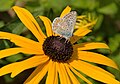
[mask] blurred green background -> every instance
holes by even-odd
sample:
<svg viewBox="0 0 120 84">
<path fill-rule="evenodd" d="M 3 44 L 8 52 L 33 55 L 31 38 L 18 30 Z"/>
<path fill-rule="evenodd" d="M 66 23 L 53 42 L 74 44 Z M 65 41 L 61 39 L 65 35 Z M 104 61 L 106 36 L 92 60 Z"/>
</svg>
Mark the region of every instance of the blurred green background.
<svg viewBox="0 0 120 84">
<path fill-rule="evenodd" d="M 14 12 L 11 8 L 12 6 L 17 5 L 23 7 L 24 7 L 30 11 L 36 18 L 41 26 L 41 27 L 45 32 L 45 28 L 44 28 L 42 23 L 37 17 L 38 15 L 42 15 L 46 16 L 52 20 L 56 17 L 59 16 L 63 9 L 68 5 L 73 9 L 71 10 L 76 10 L 79 16 L 80 15 L 90 13 L 92 14 L 92 17 L 97 17 L 98 19 L 97 23 L 92 30 L 93 30 L 93 32 L 89 34 L 82 39 L 84 41 L 93 41 L 104 42 L 109 45 L 109 46 L 111 50 L 109 51 L 101 49 L 97 51 L 103 54 L 114 60 L 117 64 L 120 69 L 120 0 L 0 0 L 0 31 L 10 32 L 16 34 L 24 36 L 31 39 L 36 40 L 33 35 L 29 32 L 16 16 Z M 29 75 L 34 69 L 30 69 L 21 73 L 17 76 L 14 78 L 10 78 L 10 74 L 0 77 L 0 84 L 22 84 L 23 82 Z M 0 59 L 0 67 L 10 63 L 22 60 L 25 57 L 30 56 L 20 53 L 19 54 L 13 55 L 9 57 L 2 59 Z M 9 41 L 7 40 L 0 40 L 0 50 L 7 48 L 14 47 L 15 45 Z M 98 65 L 99 66 L 107 70 L 115 75 L 116 79 L 120 81 L 120 75 L 119 71 L 116 70 L 109 67 Z M 92 79 L 88 78 L 89 79 L 94 83 L 92 84 L 103 84 L 99 82 Z M 44 82 L 45 79 L 43 79 L 41 83 Z M 83 82 L 82 80 L 82 84 L 86 84 Z"/>
</svg>

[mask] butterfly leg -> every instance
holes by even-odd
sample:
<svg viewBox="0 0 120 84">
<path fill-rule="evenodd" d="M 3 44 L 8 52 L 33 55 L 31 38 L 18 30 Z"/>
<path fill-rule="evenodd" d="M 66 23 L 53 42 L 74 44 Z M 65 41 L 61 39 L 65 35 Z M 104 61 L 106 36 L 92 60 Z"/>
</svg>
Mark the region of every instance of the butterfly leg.
<svg viewBox="0 0 120 84">
<path fill-rule="evenodd" d="M 66 38 L 65 43 L 69 43 L 69 40 L 67 39 Z"/>
<path fill-rule="evenodd" d="M 59 38 L 58 36 L 59 40 L 63 39 L 63 36 L 61 34 Z"/>
</svg>

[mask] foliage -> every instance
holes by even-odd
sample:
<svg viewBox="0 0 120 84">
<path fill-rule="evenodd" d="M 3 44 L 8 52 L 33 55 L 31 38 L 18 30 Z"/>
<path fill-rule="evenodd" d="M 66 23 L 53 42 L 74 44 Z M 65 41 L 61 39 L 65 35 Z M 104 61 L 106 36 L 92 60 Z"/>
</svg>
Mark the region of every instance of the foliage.
<svg viewBox="0 0 120 84">
<path fill-rule="evenodd" d="M 120 1 L 118 0 L 104 0 L 106 1 L 98 0 L 0 0 L 0 31 L 4 31 L 13 33 L 17 34 L 22 35 L 28 38 L 34 39 L 34 37 L 25 27 L 15 15 L 11 8 L 14 5 L 18 5 L 24 7 L 30 11 L 36 17 L 44 32 L 45 30 L 42 23 L 37 17 L 39 15 L 43 15 L 48 17 L 52 20 L 56 17 L 60 15 L 61 11 L 68 5 L 73 9 L 71 10 L 76 10 L 78 13 L 78 15 L 87 14 L 91 13 L 92 17 L 97 17 L 98 19 L 97 23 L 93 29 L 92 28 L 93 32 L 92 33 L 87 35 L 83 40 L 88 41 L 97 41 L 106 42 L 109 46 L 111 50 L 110 54 L 108 51 L 104 50 L 98 50 L 98 52 L 102 53 L 114 60 L 118 65 L 120 69 L 120 14 Z M 20 53 L 10 57 L 6 58 L 6 60 L 0 60 L 0 66 L 2 66 L 10 62 L 13 62 L 21 60 L 28 55 L 25 55 Z M 7 40 L 0 40 L 0 49 L 6 49 L 4 48 L 14 47 L 15 45 Z M 108 70 L 116 76 L 119 81 L 120 79 L 120 73 L 116 70 L 111 69 L 111 68 L 106 67 L 104 68 Z M 11 83 L 13 84 L 16 78 L 15 79 L 11 79 L 7 76 L 4 77 L 5 81 L 2 80 L 3 83 Z M 98 84 L 100 83 L 91 79 L 89 79 L 95 83 L 93 84 Z M 19 77 L 23 77 L 20 73 Z M 1 82 L 1 78 L 0 80 Z M 82 84 L 84 84 L 83 82 Z"/>
</svg>

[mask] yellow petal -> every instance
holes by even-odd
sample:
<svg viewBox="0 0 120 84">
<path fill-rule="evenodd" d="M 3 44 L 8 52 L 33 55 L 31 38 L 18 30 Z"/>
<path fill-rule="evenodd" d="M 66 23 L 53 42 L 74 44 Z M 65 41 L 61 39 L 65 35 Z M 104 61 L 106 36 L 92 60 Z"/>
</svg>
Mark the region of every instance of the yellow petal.
<svg viewBox="0 0 120 84">
<path fill-rule="evenodd" d="M 43 16 L 39 16 L 40 18 L 44 23 L 46 30 L 47 35 L 48 37 L 53 35 L 52 27 L 52 23 L 51 22 L 48 18 Z"/>
<path fill-rule="evenodd" d="M 23 48 L 10 48 L 8 49 L 0 50 L 0 59 L 5 57 L 9 57 L 8 56 L 16 54 L 21 52 L 27 54 L 44 54 L 42 50 L 40 51 L 42 52 L 34 51 L 29 49 Z"/>
<path fill-rule="evenodd" d="M 109 66 L 114 68 L 117 69 L 118 69 L 117 64 L 116 66 L 115 62 L 101 54 L 91 52 L 85 51 L 78 51 L 78 59 L 84 60 L 87 61 L 96 63 Z"/>
<path fill-rule="evenodd" d="M 90 81 L 86 78 L 73 68 L 74 67 L 69 66 L 72 71 L 79 77 L 83 80 L 88 84 L 92 84 L 91 81 Z"/>
<path fill-rule="evenodd" d="M 58 72 L 56 71 L 58 71 L 56 66 L 55 73 L 55 80 L 53 84 L 58 84 Z M 55 63 L 55 67 L 56 65 L 57 67 L 56 62 L 53 62 Z"/>
<path fill-rule="evenodd" d="M 57 63 L 57 67 L 60 79 L 60 83 L 63 84 L 71 84 L 71 83 L 66 70 L 64 65 L 61 63 Z"/>
<path fill-rule="evenodd" d="M 79 28 L 79 29 L 75 31 L 73 35 L 70 39 L 70 40 L 72 44 L 76 42 L 78 40 L 83 37 L 90 32 L 92 31 L 87 28 Z"/>
<path fill-rule="evenodd" d="M 43 55 L 44 56 L 37 55 L 39 56 L 34 56 L 28 59 L 21 62 L 17 63 L 16 69 L 14 69 L 11 75 L 11 77 L 14 77 L 21 72 L 27 69 L 35 67 L 46 62 L 46 60 L 47 62 L 49 58 L 48 57 Z"/>
<path fill-rule="evenodd" d="M 10 49 L 0 50 L 0 59 L 5 57 L 19 53 L 20 53 L 21 49 L 22 48 L 8 48 Z"/>
<path fill-rule="evenodd" d="M 25 84 L 39 84 L 39 83 L 46 74 L 49 68 L 49 62 L 46 62 L 46 63 L 38 66 L 35 70 L 27 79 L 24 83 Z"/>
<path fill-rule="evenodd" d="M 90 32 L 92 31 L 90 30 L 93 26 L 94 25 L 96 24 L 96 20 L 93 21 L 82 26 L 81 27 L 80 23 L 76 23 L 75 27 L 77 27 L 79 29 L 75 31 L 73 35 L 75 35 L 71 38 L 71 42 L 74 43 L 81 38 Z"/>
<path fill-rule="evenodd" d="M 17 64 L 15 63 L 11 63 L 13 64 L 9 64 L 1 68 L 0 69 L 0 76 L 2 76 L 6 74 L 11 73 L 15 68 Z"/>
<path fill-rule="evenodd" d="M 86 15 L 81 15 L 76 17 L 78 18 L 76 19 L 82 19 L 86 17 Z"/>
<path fill-rule="evenodd" d="M 29 82 L 32 80 L 30 79 L 33 79 L 43 68 L 47 62 L 44 64 L 42 64 L 37 67 L 27 79 L 24 83 L 25 84 L 33 84 Z M 42 78 L 43 78 L 43 77 L 42 76 Z"/>
<path fill-rule="evenodd" d="M 78 21 L 75 26 L 75 29 L 77 29 L 77 28 L 88 28 L 88 29 L 91 29 L 96 23 L 97 22 L 97 19 L 89 22 L 89 23 L 88 20 L 87 21 L 84 21 L 85 19 L 83 18 L 83 21 L 80 20 L 79 19 L 77 20 Z M 79 17 L 79 16 L 78 16 Z M 87 19 L 88 19 L 88 18 Z"/>
<path fill-rule="evenodd" d="M 37 51 L 35 50 L 39 51 L 39 48 L 41 51 L 42 47 L 42 43 L 41 46 L 39 42 L 36 42 L 27 38 L 14 34 L 9 33 L 5 32 L 0 32 L 0 39 L 7 39 L 14 43 L 18 46 L 30 49 Z"/>
<path fill-rule="evenodd" d="M 37 39 L 41 42 L 41 39 L 42 41 L 45 37 L 46 39 L 46 37 L 41 30 L 41 29 L 38 24 L 37 22 L 29 11 L 23 8 L 16 6 L 13 7 L 13 8 L 16 13 L 24 25 L 34 34 Z"/>
<path fill-rule="evenodd" d="M 21 48 L 21 53 L 30 54 L 36 54 L 43 55 L 44 53 L 45 52 L 41 49 L 37 50 L 39 51 L 35 50 L 37 51 L 26 48 Z"/>
<path fill-rule="evenodd" d="M 15 76 L 21 72 L 27 69 L 32 68 L 39 65 L 39 64 L 43 63 L 48 59 L 46 57 L 42 56 L 34 56 L 26 60 L 19 62 L 12 63 L 5 66 L 1 68 L 0 69 L 0 76 L 7 74 L 12 72 L 11 77 L 14 77 Z"/>
<path fill-rule="evenodd" d="M 77 49 L 78 50 L 88 50 L 93 49 L 104 48 L 109 49 L 109 47 L 104 43 L 92 42 L 88 42 L 86 43 L 82 43 L 74 45 L 73 47 Z"/>
<path fill-rule="evenodd" d="M 79 82 L 72 72 L 70 70 L 67 63 L 66 65 L 65 63 L 66 70 L 72 82 L 71 84 L 79 84 Z"/>
<path fill-rule="evenodd" d="M 50 61 L 50 65 L 49 66 L 48 73 L 46 81 L 46 84 L 54 84 L 55 80 L 56 70 L 55 62 L 51 60 Z M 58 78 L 58 77 L 57 76 L 57 78 Z"/>
<path fill-rule="evenodd" d="M 113 84 L 120 84 L 120 82 L 115 79 L 110 73 L 104 70 L 103 69 L 96 66 L 90 64 L 83 61 L 78 60 L 78 61 L 75 60 L 71 62 L 70 65 L 76 69 L 82 72 L 88 76 L 96 80 L 100 81 L 104 83 Z"/>
<path fill-rule="evenodd" d="M 115 78 L 115 76 L 101 68 L 96 66 L 91 65 L 91 66 L 96 67 L 98 67 L 96 68 L 107 74 L 114 78 Z M 77 59 L 76 61 L 78 61 Z M 80 59 L 79 61 L 81 61 Z"/>
<path fill-rule="evenodd" d="M 61 18 L 67 14 L 71 11 L 71 9 L 68 5 L 63 11 L 60 16 Z"/>
</svg>

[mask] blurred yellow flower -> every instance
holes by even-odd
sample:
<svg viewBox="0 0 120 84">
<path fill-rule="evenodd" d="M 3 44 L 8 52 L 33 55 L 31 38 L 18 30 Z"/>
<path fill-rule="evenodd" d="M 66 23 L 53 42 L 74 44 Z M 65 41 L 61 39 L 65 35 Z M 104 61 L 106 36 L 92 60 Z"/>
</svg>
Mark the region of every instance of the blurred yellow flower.
<svg viewBox="0 0 120 84">
<path fill-rule="evenodd" d="M 37 42 L 21 36 L 5 32 L 0 32 L 0 39 L 7 39 L 16 44 L 18 47 L 6 49 L 4 50 L 0 50 L 0 57 L 1 59 L 9 56 L 15 54 L 22 52 L 23 53 L 29 54 L 33 54 L 34 55 L 27 59 L 22 61 L 9 64 L 0 68 L 0 76 L 10 73 L 11 73 L 11 77 L 14 77 L 23 71 L 30 68 L 37 67 L 34 71 L 28 78 L 24 83 L 25 84 L 38 84 L 47 73 L 46 84 L 58 84 L 58 76 L 59 76 L 61 84 L 79 84 L 78 80 L 74 74 L 75 74 L 88 84 L 92 84 L 93 83 L 86 78 L 79 72 L 81 72 L 90 77 L 94 79 L 104 83 L 115 84 L 120 84 L 120 82 L 115 79 L 114 75 L 103 69 L 90 63 L 90 62 L 105 65 L 113 68 L 118 69 L 115 63 L 110 59 L 100 54 L 91 52 L 86 50 L 96 49 L 101 48 L 109 49 L 109 48 L 106 44 L 97 42 L 91 42 L 76 44 L 74 43 L 76 42 L 87 34 L 92 31 L 88 28 L 92 26 L 97 22 L 95 21 L 94 21 L 90 23 L 83 26 L 79 25 L 79 23 L 77 23 L 76 30 L 73 34 L 73 36 L 71 37 L 69 42 L 65 42 L 65 38 L 60 39 L 60 37 L 55 35 L 52 30 L 51 28 L 52 23 L 51 22 L 47 17 L 43 16 L 39 16 L 40 18 L 43 22 L 46 28 L 46 32 L 47 36 L 42 32 L 40 27 L 37 22 L 29 11 L 23 8 L 16 6 L 13 7 L 13 8 L 19 18 L 22 22 L 33 34 L 37 39 L 39 41 Z M 71 9 L 68 5 L 62 12 L 60 17 L 64 16 L 71 11 Z M 78 19 L 83 17 L 80 16 L 76 17 L 78 18 Z"/>
</svg>

